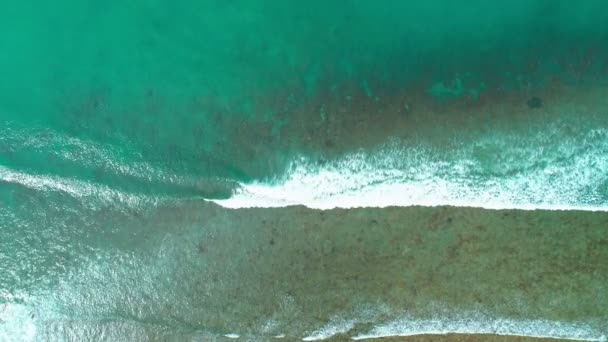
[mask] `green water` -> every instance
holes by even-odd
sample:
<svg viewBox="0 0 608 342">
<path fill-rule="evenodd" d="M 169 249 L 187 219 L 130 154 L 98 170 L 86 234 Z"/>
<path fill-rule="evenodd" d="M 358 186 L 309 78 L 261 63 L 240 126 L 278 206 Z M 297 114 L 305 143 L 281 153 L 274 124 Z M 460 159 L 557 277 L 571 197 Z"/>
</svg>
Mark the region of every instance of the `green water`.
<svg viewBox="0 0 608 342">
<path fill-rule="evenodd" d="M 271 1 L 179 1 L 120 4 L 68 2 L 58 4 L 6 5 L 2 12 L 0 113 L 4 128 L 11 127 L 20 139 L 40 140 L 48 129 L 54 136 L 46 150 L 62 149 L 70 138 L 82 141 L 82 158 L 69 165 L 59 165 L 66 160 L 46 161 L 45 150 L 21 153 L 22 144 L 3 133 L 3 163 L 15 163 L 14 168 L 91 179 L 91 170 L 81 164 L 93 164 L 112 176 L 117 170 L 87 157 L 87 148 L 110 149 L 108 158 L 123 166 L 135 158 L 170 173 L 198 177 L 220 177 L 247 180 L 282 171 L 293 155 L 307 149 L 307 143 L 293 131 L 303 130 L 299 121 L 294 122 L 293 112 L 303 112 L 307 122 L 322 122 L 322 105 L 334 95 L 380 97 L 407 87 L 418 87 L 440 99 L 476 95 L 498 85 L 508 91 L 541 87 L 556 76 L 566 83 L 605 84 L 608 27 L 603 1 L 585 1 L 573 6 L 565 1 L 517 1 L 501 6 L 481 1 L 464 5 L 454 1 L 439 1 L 416 5 L 351 1 L 329 4 L 318 0 L 299 6 Z M 121 183 L 110 176 L 103 184 Z"/>
<path fill-rule="evenodd" d="M 186 242 L 164 233 L 185 230 L 190 237 L 205 233 L 205 220 L 190 203 L 204 199 L 232 199 L 243 190 L 253 194 L 243 206 L 301 204 L 313 207 L 354 206 L 343 198 L 365 197 L 363 190 L 385 184 L 432 191 L 406 200 L 385 200 L 384 205 L 416 204 L 524 208 L 591 208 L 600 212 L 587 232 L 601 241 L 607 227 L 598 224 L 608 207 L 608 11 L 606 1 L 434 1 L 415 3 L 390 1 L 174 1 L 7 3 L 0 10 L 0 340 L 49 340 L 96 339 L 94 331 L 106 331 L 101 322 L 109 322 L 107 339 L 145 340 L 145 326 L 154 326 L 149 338 L 195 331 L 217 337 L 230 333 L 264 335 L 257 321 L 227 322 L 242 316 L 226 314 L 219 299 L 200 312 L 192 309 L 200 293 L 189 290 L 209 279 L 180 281 L 184 275 L 166 273 L 178 263 L 183 274 L 209 268 L 219 273 L 230 252 L 199 263 L 188 254 L 165 252 L 159 246 L 186 249 Z M 326 322 L 312 320 L 301 326 L 282 323 L 281 318 L 310 319 L 293 313 L 274 318 L 290 337 L 303 337 Z M 600 296 L 599 282 L 608 272 L 593 258 L 596 277 L 584 291 Z M 592 307 L 576 322 L 606 318 L 606 310 Z M 114 290 L 96 286 L 116 267 Z M 536 311 L 516 313 L 526 319 L 552 319 Z M 229 228 L 237 218 L 213 221 Z M 183 214 L 180 218 L 162 209 L 169 207 Z M 126 287 L 134 291 L 132 295 L 118 296 Z M 166 284 L 155 288 L 160 276 Z M 216 321 L 209 313 L 218 312 Z"/>
</svg>

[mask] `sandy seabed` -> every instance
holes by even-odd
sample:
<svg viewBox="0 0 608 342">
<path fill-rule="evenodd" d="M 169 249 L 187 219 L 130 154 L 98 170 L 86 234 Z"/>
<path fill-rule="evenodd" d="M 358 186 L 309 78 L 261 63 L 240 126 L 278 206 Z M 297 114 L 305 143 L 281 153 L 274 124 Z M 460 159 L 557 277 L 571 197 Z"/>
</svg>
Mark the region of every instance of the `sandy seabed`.
<svg viewBox="0 0 608 342">
<path fill-rule="evenodd" d="M 144 297 L 138 310 L 152 317 L 180 316 L 182 321 L 205 330 L 249 340 L 263 340 L 283 336 L 282 340 L 362 338 L 390 336 L 459 333 L 463 335 L 414 336 L 388 340 L 493 341 L 527 341 L 523 338 L 496 336 L 492 334 L 599 340 L 605 339 L 608 319 L 608 267 L 608 214 L 601 212 L 527 210 L 494 210 L 448 207 L 403 207 L 315 210 L 300 206 L 280 208 L 225 209 L 214 204 L 195 201 L 158 208 L 143 217 L 131 218 L 147 228 L 136 237 L 137 245 L 129 245 L 124 235 L 134 257 L 145 261 L 123 271 L 135 280 L 133 291 L 115 295 L 123 301 L 139 302 L 139 287 L 163 294 L 162 300 L 174 304 L 171 308 L 156 306 Z M 122 282 L 120 263 L 109 265 L 115 282 Z M 147 284 L 153 272 L 155 279 L 180 280 Z M 81 273 L 85 288 L 88 276 Z M 490 334 L 472 337 L 469 333 Z"/>
</svg>

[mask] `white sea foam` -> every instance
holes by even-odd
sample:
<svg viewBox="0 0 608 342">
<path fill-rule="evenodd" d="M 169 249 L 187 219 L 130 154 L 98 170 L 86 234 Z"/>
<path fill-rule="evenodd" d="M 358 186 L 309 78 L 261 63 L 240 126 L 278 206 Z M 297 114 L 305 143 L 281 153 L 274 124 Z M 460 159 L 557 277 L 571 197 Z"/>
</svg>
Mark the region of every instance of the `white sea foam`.
<svg viewBox="0 0 608 342">
<path fill-rule="evenodd" d="M 345 320 L 337 318 L 325 326 L 315 331 L 301 340 L 306 341 L 314 341 L 323 340 L 331 337 L 337 334 L 342 333 L 346 333 L 354 327 L 355 320 Z"/>
<path fill-rule="evenodd" d="M 369 308 L 356 314 L 357 319 L 334 319 L 314 333 L 304 338 L 303 340 L 320 340 L 329 338 L 339 333 L 349 334 L 353 340 L 369 339 L 396 336 L 435 335 L 454 334 L 488 334 L 545 338 L 553 338 L 586 341 L 608 341 L 606 326 L 603 322 L 596 320 L 587 320 L 583 322 L 565 322 L 540 319 L 518 319 L 497 316 L 486 311 L 454 311 L 433 302 L 437 314 L 424 317 L 405 314 L 399 315 L 392 314 L 382 306 L 375 309 Z M 381 316 L 395 317 L 388 321 L 379 324 L 378 312 L 383 312 Z M 363 326 L 370 326 L 367 330 L 353 331 L 356 325 Z"/>
<path fill-rule="evenodd" d="M 25 172 L 16 171 L 0 165 L 0 181 L 17 184 L 36 190 L 50 190 L 63 192 L 75 198 L 83 199 L 88 198 L 94 198 L 104 204 L 115 203 L 119 203 L 134 206 L 139 206 L 143 201 L 147 203 L 157 201 L 157 199 L 116 190 L 104 185 L 67 178 L 55 176 L 30 174 Z M 88 205 L 93 205 L 93 202 L 87 202 Z"/>
<path fill-rule="evenodd" d="M 105 185 L 91 181 L 87 182 L 80 180 L 51 173 L 38 173 L 30 171 L 38 166 L 46 166 L 42 161 L 49 157 L 62 166 L 68 165 L 82 172 L 96 172 L 120 179 L 135 180 L 145 184 L 172 186 L 194 189 L 200 188 L 205 182 L 195 175 L 174 172 L 159 165 L 147 161 L 127 140 L 117 146 L 109 144 L 104 144 L 63 134 L 50 129 L 24 128 L 12 128 L 9 126 L 0 128 L 0 151 L 2 146 L 10 146 L 10 154 L 38 155 L 34 167 L 24 168 L 17 166 L 10 166 L 0 165 L 0 180 L 21 184 L 39 190 L 48 190 L 61 191 L 77 198 L 94 197 L 107 202 L 133 203 L 151 200 L 150 199 L 113 188 L 109 185 Z"/>
<path fill-rule="evenodd" d="M 227 208 L 261 207 L 279 207 L 299 205 L 320 209 L 366 207 L 409 206 L 440 206 L 444 205 L 496 209 L 535 209 L 608 211 L 608 130 L 596 129 L 575 137 L 560 136 L 561 130 L 540 132 L 532 137 L 524 137 L 517 135 L 490 135 L 467 144 L 462 142 L 444 150 L 407 146 L 394 141 L 374 152 L 355 152 L 323 165 L 302 158 L 296 159 L 282 178 L 243 184 L 230 199 L 214 201 Z"/>
<path fill-rule="evenodd" d="M 356 340 L 394 336 L 410 336 L 426 334 L 490 334 L 547 338 L 560 338 L 572 340 L 591 341 L 608 341 L 606 334 L 587 324 L 568 323 L 545 320 L 526 320 L 494 319 L 477 314 L 470 317 L 466 315 L 461 319 L 435 319 L 423 320 L 407 317 L 374 327 L 371 331 L 352 337 Z"/>
<path fill-rule="evenodd" d="M 0 341 L 13 342 L 22 341 L 35 341 L 36 331 L 36 326 L 34 321 L 32 318 L 36 313 L 34 309 L 22 304 L 8 303 L 0 304 Z"/>
</svg>

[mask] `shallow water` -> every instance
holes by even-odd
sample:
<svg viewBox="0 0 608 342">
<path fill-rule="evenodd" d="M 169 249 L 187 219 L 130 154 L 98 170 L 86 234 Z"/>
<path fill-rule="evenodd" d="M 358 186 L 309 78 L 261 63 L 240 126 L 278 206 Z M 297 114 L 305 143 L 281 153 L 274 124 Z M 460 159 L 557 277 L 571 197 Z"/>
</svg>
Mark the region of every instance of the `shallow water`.
<svg viewBox="0 0 608 342">
<path fill-rule="evenodd" d="M 4 281 L 16 281 L 21 286 L 15 291 L 2 293 L 9 302 L 3 306 L 3 337 L 32 335 L 41 340 L 223 340 L 224 335 L 237 335 L 246 340 L 268 340 L 283 334 L 287 340 L 325 338 L 342 333 L 354 338 L 455 332 L 560 337 L 605 341 L 606 331 L 607 232 L 596 228 L 608 226 L 608 215 L 577 211 L 551 211 L 487 210 L 451 207 L 426 208 L 422 207 L 314 210 L 301 207 L 229 210 L 197 200 L 155 207 L 145 212 L 124 213 L 116 209 L 101 211 L 83 208 L 77 213 L 57 215 L 40 203 L 28 205 L 33 215 L 45 213 L 52 231 L 21 222 L 18 228 L 24 238 L 10 242 L 7 247 L 23 251 L 12 263 L 14 273 L 4 275 Z M 46 201 L 56 209 L 59 198 Z M 45 243 L 45 248 L 22 248 Z"/>
<path fill-rule="evenodd" d="M 423 4 L 399 4 L 386 1 L 311 1 L 301 4 L 266 1 L 190 1 L 117 3 L 64 1 L 60 4 L 8 5 L 0 12 L 0 305 L 0 340 L 214 340 L 238 336 L 260 340 L 282 335 L 287 339 L 320 338 L 342 333 L 350 337 L 457 332 L 605 339 L 607 326 L 605 243 L 608 232 L 608 7 L 603 1 L 513 1 L 501 5 L 485 2 L 428 1 Z M 418 243 L 406 248 L 412 234 Z"/>
</svg>

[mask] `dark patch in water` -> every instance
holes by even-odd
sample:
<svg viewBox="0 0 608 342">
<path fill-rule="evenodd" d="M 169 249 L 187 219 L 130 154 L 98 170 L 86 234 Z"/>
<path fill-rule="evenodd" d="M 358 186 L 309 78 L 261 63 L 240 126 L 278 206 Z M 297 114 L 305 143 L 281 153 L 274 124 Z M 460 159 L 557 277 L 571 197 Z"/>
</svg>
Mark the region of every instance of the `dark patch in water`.
<svg viewBox="0 0 608 342">
<path fill-rule="evenodd" d="M 206 254 L 207 250 L 207 247 L 205 245 L 203 241 L 202 241 L 198 244 L 197 249 L 199 254 Z"/>
<path fill-rule="evenodd" d="M 543 105 L 543 100 L 538 97 L 533 97 L 527 101 L 527 104 L 529 108 L 533 109 L 537 109 L 542 107 Z"/>
</svg>

